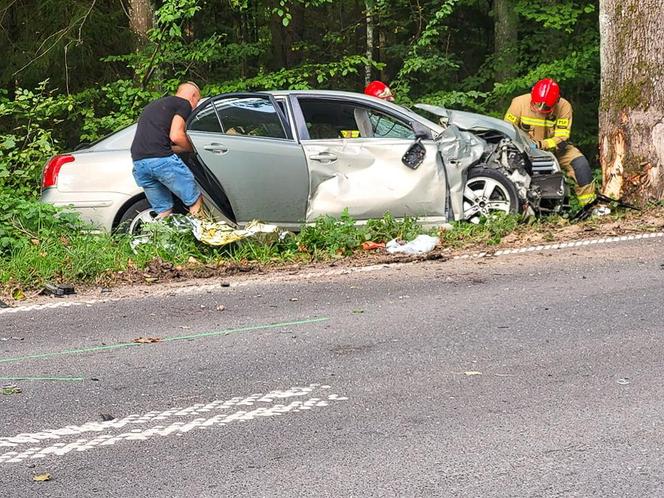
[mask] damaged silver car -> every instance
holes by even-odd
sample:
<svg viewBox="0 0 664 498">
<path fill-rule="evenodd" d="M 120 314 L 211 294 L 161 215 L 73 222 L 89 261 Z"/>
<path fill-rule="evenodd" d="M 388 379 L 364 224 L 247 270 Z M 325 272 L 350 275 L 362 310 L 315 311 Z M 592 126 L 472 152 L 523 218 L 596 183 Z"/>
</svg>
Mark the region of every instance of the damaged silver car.
<svg viewBox="0 0 664 498">
<path fill-rule="evenodd" d="M 187 123 L 187 132 L 195 151 L 184 158 L 201 186 L 208 204 L 221 219 L 241 227 L 253 220 L 263 220 L 292 230 L 323 215 L 338 216 L 345 210 L 358 221 L 381 217 L 387 210 L 396 217 L 413 216 L 429 226 L 455 220 L 477 221 L 492 212 L 553 211 L 561 209 L 567 193 L 561 170 L 553 154 L 536 149 L 531 139 L 509 123 L 485 116 L 418 104 L 414 110 L 361 94 L 329 91 L 277 91 L 220 95 L 205 100 L 194 110 Z M 66 156 L 66 160 L 56 160 L 56 172 L 46 168 L 43 201 L 63 205 L 72 205 L 87 219 L 111 231 L 124 224 L 131 232 L 153 216 L 142 192 L 133 182 L 129 152 L 134 127 Z"/>
</svg>

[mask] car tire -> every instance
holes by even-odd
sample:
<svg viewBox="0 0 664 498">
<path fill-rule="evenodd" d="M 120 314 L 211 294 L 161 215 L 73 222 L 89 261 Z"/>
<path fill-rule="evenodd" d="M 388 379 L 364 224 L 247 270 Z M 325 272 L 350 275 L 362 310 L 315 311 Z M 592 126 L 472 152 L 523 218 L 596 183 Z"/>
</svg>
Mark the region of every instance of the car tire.
<svg viewBox="0 0 664 498">
<path fill-rule="evenodd" d="M 512 181 L 499 171 L 485 168 L 474 168 L 469 171 L 463 197 L 464 220 L 474 223 L 479 223 L 482 217 L 487 217 L 495 213 L 517 214 L 521 204 L 516 187 Z"/>
<path fill-rule="evenodd" d="M 131 235 L 138 235 L 140 232 L 140 228 L 143 223 L 153 221 L 156 217 L 156 213 L 152 209 L 146 198 L 142 198 L 130 205 L 124 212 L 117 224 L 116 231 L 122 233 L 127 233 Z"/>
</svg>

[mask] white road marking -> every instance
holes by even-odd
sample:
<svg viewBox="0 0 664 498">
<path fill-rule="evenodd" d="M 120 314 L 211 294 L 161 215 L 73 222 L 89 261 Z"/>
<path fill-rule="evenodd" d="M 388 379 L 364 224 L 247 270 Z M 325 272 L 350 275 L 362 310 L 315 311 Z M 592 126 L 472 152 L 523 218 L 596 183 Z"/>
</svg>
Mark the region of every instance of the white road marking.
<svg viewBox="0 0 664 498">
<path fill-rule="evenodd" d="M 659 238 L 664 237 L 664 232 L 658 232 L 656 233 L 650 233 L 625 236 L 608 237 L 596 239 L 589 239 L 570 242 L 558 243 L 543 245 L 532 246 L 520 248 L 498 250 L 494 252 L 484 252 L 464 254 L 455 256 L 453 259 L 476 259 L 491 256 L 499 256 L 528 253 L 571 248 L 620 242 L 638 240 Z"/>
<path fill-rule="evenodd" d="M 584 246 L 605 244 L 629 241 L 660 238 L 664 237 L 664 232 L 658 232 L 621 236 L 549 244 L 510 249 L 504 249 L 493 252 L 484 252 L 470 253 L 453 256 L 454 260 L 476 259 L 491 256 L 501 256 L 580 247 Z M 97 304 L 121 301 L 122 298 L 108 298 L 79 301 L 60 301 L 51 303 L 20 306 L 8 308 L 0 308 L 0 315 L 5 314 L 44 310 L 60 308 L 86 306 L 90 307 Z M 314 277 L 344 275 L 354 273 L 367 273 L 402 266 L 409 263 L 384 263 L 382 264 L 311 272 L 298 274 L 298 278 L 305 279 Z M 167 296 L 208 293 L 229 287 L 227 284 L 223 286 L 219 283 L 205 285 L 195 285 L 157 290 L 150 296 Z M 232 282 L 230 287 L 237 287 L 247 285 L 251 282 Z"/>
<path fill-rule="evenodd" d="M 209 403 L 198 403 L 187 408 L 176 407 L 163 411 L 151 411 L 141 415 L 133 414 L 118 420 L 103 422 L 88 422 L 82 425 L 70 425 L 63 428 L 46 430 L 34 433 L 23 433 L 12 436 L 0 437 L 0 448 L 14 448 L 0 455 L 0 464 L 18 463 L 28 459 L 40 459 L 52 456 L 63 456 L 73 451 L 81 452 L 126 441 L 145 441 L 156 436 L 182 435 L 195 429 L 202 430 L 214 427 L 223 427 L 230 424 L 255 420 L 261 417 L 274 417 L 329 406 L 333 403 L 349 399 L 332 393 L 324 397 L 307 397 L 315 391 L 320 391 L 320 396 L 325 395 L 329 387 L 318 384 L 312 384 L 306 387 L 293 387 L 284 391 L 280 390 L 271 391 L 265 394 L 257 393 L 247 397 L 235 397 L 228 400 L 216 400 Z M 118 434 L 118 430 L 127 426 L 144 425 L 152 422 L 158 423 L 147 428 L 129 428 Z M 228 413 L 231 407 L 250 406 L 256 404 L 262 405 L 248 411 L 243 409 Z M 73 438 L 89 432 L 104 433 L 92 438 Z M 173 417 L 180 417 L 184 420 L 170 421 L 169 425 L 159 423 Z M 43 446 L 44 441 L 53 439 L 66 441 Z M 38 444 L 21 450 L 19 447 L 33 444 Z M 209 412 L 217 413 L 208 417 Z M 290 398 L 302 398 L 294 401 Z"/>
</svg>

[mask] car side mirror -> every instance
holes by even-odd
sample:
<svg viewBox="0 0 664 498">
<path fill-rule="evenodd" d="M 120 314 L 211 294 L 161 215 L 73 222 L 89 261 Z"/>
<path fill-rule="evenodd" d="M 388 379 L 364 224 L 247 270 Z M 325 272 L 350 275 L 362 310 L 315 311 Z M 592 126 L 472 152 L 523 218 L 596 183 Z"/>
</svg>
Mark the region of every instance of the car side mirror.
<svg viewBox="0 0 664 498">
<path fill-rule="evenodd" d="M 430 129 L 422 124 L 416 121 L 412 121 L 410 123 L 416 138 L 420 140 L 431 140 L 433 137 Z"/>
<path fill-rule="evenodd" d="M 412 143 L 405 153 L 402 158 L 402 163 L 406 166 L 414 170 L 418 168 L 422 163 L 426 155 L 426 149 L 422 143 L 420 138 L 417 138 L 413 145 Z"/>
</svg>

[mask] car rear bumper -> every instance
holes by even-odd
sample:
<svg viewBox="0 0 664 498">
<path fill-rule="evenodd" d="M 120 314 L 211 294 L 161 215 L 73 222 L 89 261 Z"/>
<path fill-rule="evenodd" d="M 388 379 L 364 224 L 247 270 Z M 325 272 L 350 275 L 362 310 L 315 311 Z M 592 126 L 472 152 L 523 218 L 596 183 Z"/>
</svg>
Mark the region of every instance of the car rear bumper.
<svg viewBox="0 0 664 498">
<path fill-rule="evenodd" d="M 81 219 L 92 224 L 96 227 L 110 232 L 113 227 L 113 223 L 120 210 L 123 206 L 131 197 L 127 195 L 115 192 L 61 192 L 56 187 L 42 191 L 41 201 L 59 207 L 65 207 L 80 214 Z"/>
</svg>

